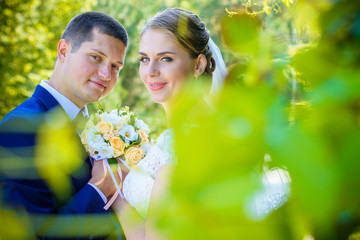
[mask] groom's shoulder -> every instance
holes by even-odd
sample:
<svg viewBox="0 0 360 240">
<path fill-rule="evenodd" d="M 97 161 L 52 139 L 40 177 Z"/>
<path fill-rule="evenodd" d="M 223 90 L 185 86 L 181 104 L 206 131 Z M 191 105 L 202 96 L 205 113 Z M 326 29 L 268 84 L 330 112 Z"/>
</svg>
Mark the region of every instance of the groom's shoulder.
<svg viewBox="0 0 360 240">
<path fill-rule="evenodd" d="M 37 131 L 37 130 L 44 122 L 48 113 L 50 112 L 45 103 L 39 98 L 34 95 L 28 99 L 15 108 L 11 111 L 4 117 L 0 123 L 0 134 L 8 132 L 12 132 L 33 133 Z M 52 108 L 51 111 L 54 111 L 58 108 Z"/>
<path fill-rule="evenodd" d="M 39 100 L 33 97 L 31 97 L 22 103 L 11 111 L 5 116 L 1 122 L 1 125 L 9 121 L 18 120 L 22 119 L 25 121 L 35 122 L 39 120 L 38 117 L 44 113 L 46 111 Z"/>
<path fill-rule="evenodd" d="M 17 121 L 23 121 L 32 123 L 37 124 L 42 119 L 44 114 L 50 110 L 49 108 L 50 104 L 45 101 L 51 101 L 51 108 L 58 105 L 55 99 L 41 86 L 37 86 L 37 87 L 33 95 L 11 111 L 1 120 L 0 126 L 8 122 Z"/>
</svg>

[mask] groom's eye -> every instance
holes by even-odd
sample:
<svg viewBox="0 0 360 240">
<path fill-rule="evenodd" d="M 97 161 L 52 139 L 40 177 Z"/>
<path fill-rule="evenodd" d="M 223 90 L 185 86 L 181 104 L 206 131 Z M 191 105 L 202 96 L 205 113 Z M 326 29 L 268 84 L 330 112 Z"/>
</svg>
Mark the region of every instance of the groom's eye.
<svg viewBox="0 0 360 240">
<path fill-rule="evenodd" d="M 101 58 L 99 56 L 95 55 L 91 55 L 91 58 L 96 61 L 101 61 Z"/>
<path fill-rule="evenodd" d="M 119 71 L 119 67 L 115 65 L 112 65 L 112 66 L 115 71 Z"/>
</svg>

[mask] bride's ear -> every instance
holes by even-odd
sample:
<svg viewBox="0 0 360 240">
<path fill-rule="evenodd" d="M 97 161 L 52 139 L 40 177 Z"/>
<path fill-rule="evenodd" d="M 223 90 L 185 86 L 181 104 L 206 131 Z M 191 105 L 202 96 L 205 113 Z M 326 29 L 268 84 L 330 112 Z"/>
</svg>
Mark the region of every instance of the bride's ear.
<svg viewBox="0 0 360 240">
<path fill-rule="evenodd" d="M 199 54 L 196 60 L 195 59 L 195 63 L 194 76 L 197 77 L 203 74 L 206 69 L 207 63 L 207 62 L 206 58 L 204 54 Z"/>
<path fill-rule="evenodd" d="M 61 39 L 58 44 L 57 53 L 57 58 L 60 62 L 64 62 L 67 55 L 70 54 L 71 50 L 71 44 L 67 41 L 65 39 Z"/>
</svg>

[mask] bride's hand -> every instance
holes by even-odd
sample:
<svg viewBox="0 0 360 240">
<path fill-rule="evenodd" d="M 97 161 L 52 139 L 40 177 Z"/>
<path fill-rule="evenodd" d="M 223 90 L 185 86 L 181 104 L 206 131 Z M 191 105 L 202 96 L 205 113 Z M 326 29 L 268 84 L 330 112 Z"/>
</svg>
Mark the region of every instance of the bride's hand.
<svg viewBox="0 0 360 240">
<path fill-rule="evenodd" d="M 129 173 L 130 169 L 128 169 L 128 167 L 123 164 L 120 160 L 118 160 L 119 166 L 121 170 L 122 174 L 122 184 L 124 180 L 128 173 Z"/>
<path fill-rule="evenodd" d="M 115 201 L 113 202 L 112 207 L 115 213 L 118 218 L 121 225 L 123 229 L 126 239 L 131 240 L 142 240 L 146 239 L 145 236 L 146 235 L 145 230 L 145 221 L 127 201 L 125 198 L 117 197 Z M 153 239 L 158 239 L 156 238 L 150 238 Z"/>
<path fill-rule="evenodd" d="M 113 210 L 117 213 L 120 213 L 124 211 L 124 209 L 131 207 L 130 205 L 125 198 L 117 197 L 115 201 L 113 202 L 112 206 Z"/>
</svg>

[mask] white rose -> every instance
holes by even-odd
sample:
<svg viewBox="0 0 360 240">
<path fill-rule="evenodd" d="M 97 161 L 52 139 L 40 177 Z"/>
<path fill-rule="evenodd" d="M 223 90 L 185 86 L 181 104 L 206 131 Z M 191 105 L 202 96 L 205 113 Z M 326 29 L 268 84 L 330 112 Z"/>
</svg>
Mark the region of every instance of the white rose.
<svg viewBox="0 0 360 240">
<path fill-rule="evenodd" d="M 138 134 L 133 126 L 124 124 L 121 128 L 119 133 L 123 138 L 125 141 L 125 143 L 129 143 L 134 141 L 137 140 L 139 135 Z"/>
<path fill-rule="evenodd" d="M 117 126 L 121 121 L 121 117 L 116 114 L 115 112 L 110 112 L 112 113 L 109 113 L 105 115 L 101 114 L 104 116 L 101 117 L 103 121 L 106 121 L 110 122 L 113 126 Z"/>
<path fill-rule="evenodd" d="M 91 129 L 86 135 L 87 143 L 91 148 L 95 149 L 97 145 L 98 146 L 104 144 L 105 142 L 101 135 L 102 134 L 96 133 L 94 129 Z"/>
<path fill-rule="evenodd" d="M 112 158 L 114 154 L 114 150 L 113 149 L 110 145 L 106 144 L 102 144 L 104 145 L 98 146 L 100 148 L 95 149 L 102 158 Z"/>
<path fill-rule="evenodd" d="M 116 109 L 114 109 L 109 112 L 112 114 L 118 115 L 118 110 Z"/>
<path fill-rule="evenodd" d="M 142 120 L 138 119 L 136 119 L 136 121 L 134 125 L 135 127 L 144 131 L 148 133 L 150 132 L 148 125 Z"/>
</svg>

